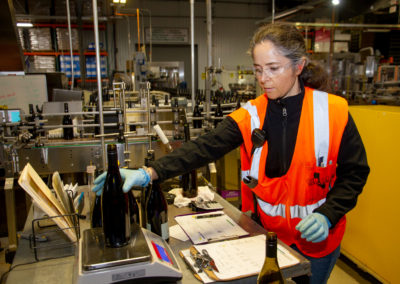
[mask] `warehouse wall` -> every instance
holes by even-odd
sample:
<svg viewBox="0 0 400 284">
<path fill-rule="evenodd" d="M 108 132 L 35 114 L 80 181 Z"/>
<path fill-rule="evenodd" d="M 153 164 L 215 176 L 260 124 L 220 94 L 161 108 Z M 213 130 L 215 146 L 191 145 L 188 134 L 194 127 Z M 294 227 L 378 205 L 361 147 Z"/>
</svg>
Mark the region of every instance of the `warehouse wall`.
<svg viewBox="0 0 400 284">
<path fill-rule="evenodd" d="M 243 4 L 213 3 L 213 62 L 216 67 L 220 58 L 222 65 L 229 70 L 234 70 L 239 65 L 250 67 L 252 65 L 251 59 L 246 53 L 249 41 L 256 27 L 255 22 L 269 15 L 268 9 L 271 8 L 264 4 L 255 4 L 251 5 Z M 188 45 L 190 45 L 190 10 L 189 1 L 128 1 L 127 5 L 123 11 L 132 14 L 136 13 L 135 8 L 148 9 L 151 13 L 151 17 L 152 27 L 169 27 L 188 28 L 189 40 Z M 200 2 L 195 2 L 195 42 L 198 46 L 198 76 L 199 88 L 204 88 L 204 80 L 201 79 L 201 75 L 204 71 L 207 63 L 207 53 L 206 10 L 205 1 Z M 125 70 L 126 60 L 132 58 L 133 50 L 134 46 L 137 42 L 137 30 L 136 17 L 129 17 L 129 25 L 131 33 L 131 51 L 128 50 L 128 20 L 125 18 L 116 20 L 117 26 L 116 33 L 118 53 L 116 58 L 119 70 Z M 144 17 L 144 21 L 145 28 L 149 27 L 149 17 Z M 108 48 L 111 55 L 113 51 L 112 42 L 110 39 Z M 186 79 L 190 85 L 191 74 L 185 74 Z M 115 66 L 111 62 L 110 66 Z"/>
</svg>

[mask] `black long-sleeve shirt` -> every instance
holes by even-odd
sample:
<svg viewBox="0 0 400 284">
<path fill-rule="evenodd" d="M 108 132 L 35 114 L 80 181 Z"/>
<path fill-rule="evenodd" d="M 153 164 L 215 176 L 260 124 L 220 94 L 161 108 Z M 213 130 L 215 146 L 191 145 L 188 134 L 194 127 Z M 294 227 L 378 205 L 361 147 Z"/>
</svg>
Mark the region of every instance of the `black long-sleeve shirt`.
<svg viewBox="0 0 400 284">
<path fill-rule="evenodd" d="M 327 216 L 333 226 L 349 211 L 356 205 L 357 199 L 365 184 L 369 173 L 369 168 L 363 143 L 350 113 L 342 138 L 337 159 L 336 182 L 327 195 L 326 202 L 313 211 Z M 164 180 L 190 171 L 205 165 L 220 158 L 243 143 L 242 135 L 236 122 L 228 116 L 212 131 L 199 137 L 195 140 L 186 143 L 171 153 L 149 164 L 156 170 L 160 180 Z M 266 176 L 270 178 L 282 176 L 288 171 L 294 151 L 304 95 L 304 87 L 298 95 L 276 100 L 269 100 L 265 121 L 268 143 L 268 154 L 266 164 Z M 282 144 L 283 131 L 282 122 L 282 107 L 287 109 L 286 145 Z"/>
</svg>

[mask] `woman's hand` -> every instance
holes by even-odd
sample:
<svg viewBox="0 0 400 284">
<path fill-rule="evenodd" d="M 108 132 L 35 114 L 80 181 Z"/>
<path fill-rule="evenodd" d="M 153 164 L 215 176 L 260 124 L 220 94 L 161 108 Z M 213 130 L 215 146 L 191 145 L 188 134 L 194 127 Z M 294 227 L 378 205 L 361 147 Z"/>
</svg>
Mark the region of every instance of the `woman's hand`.
<svg viewBox="0 0 400 284">
<path fill-rule="evenodd" d="M 151 180 L 151 178 L 148 172 L 141 168 L 137 170 L 124 169 L 120 169 L 120 174 L 124 182 L 123 187 L 123 192 L 128 192 L 134 186 L 146 187 Z M 106 177 L 108 171 L 105 171 L 99 176 L 95 179 L 94 183 L 95 185 L 92 190 L 97 194 L 95 195 L 101 195 Z"/>
<path fill-rule="evenodd" d="M 305 238 L 309 242 L 317 243 L 323 241 L 327 238 L 329 233 L 329 229 L 331 225 L 327 217 L 319 213 L 312 213 L 305 218 L 297 224 L 296 228 L 301 234 L 301 238 Z"/>
</svg>

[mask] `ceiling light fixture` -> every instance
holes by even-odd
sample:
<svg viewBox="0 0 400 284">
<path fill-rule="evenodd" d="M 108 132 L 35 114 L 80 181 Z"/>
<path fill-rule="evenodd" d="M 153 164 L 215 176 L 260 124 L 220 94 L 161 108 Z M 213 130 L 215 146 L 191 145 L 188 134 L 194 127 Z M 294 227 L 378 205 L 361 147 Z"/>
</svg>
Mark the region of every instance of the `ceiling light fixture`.
<svg viewBox="0 0 400 284">
<path fill-rule="evenodd" d="M 338 5 L 340 2 L 340 0 L 332 0 L 332 4 L 334 5 Z"/>
</svg>

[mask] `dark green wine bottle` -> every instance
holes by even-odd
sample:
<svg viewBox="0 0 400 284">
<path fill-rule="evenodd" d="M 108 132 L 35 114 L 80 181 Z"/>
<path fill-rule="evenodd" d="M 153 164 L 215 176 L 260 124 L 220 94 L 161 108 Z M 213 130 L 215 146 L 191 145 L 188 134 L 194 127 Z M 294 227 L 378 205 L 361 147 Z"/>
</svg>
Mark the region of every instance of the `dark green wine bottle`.
<svg viewBox="0 0 400 284">
<path fill-rule="evenodd" d="M 219 118 L 223 117 L 223 113 L 220 101 L 220 99 L 218 99 L 218 101 L 217 106 L 215 110 L 215 114 L 214 127 L 218 127 L 216 126 L 223 120 L 219 119 Z"/>
<path fill-rule="evenodd" d="M 115 144 L 111 144 L 107 146 L 108 158 L 108 167 L 107 174 L 103 189 L 101 198 L 102 212 L 102 221 L 106 247 L 121 247 L 127 245 L 129 242 L 131 233 L 130 224 L 129 199 L 128 194 L 123 192 L 122 188 L 123 184 L 118 165 L 118 161 L 117 148 Z"/>
<path fill-rule="evenodd" d="M 129 193 L 128 191 L 129 202 L 130 220 L 131 225 L 136 224 L 140 225 L 140 222 L 139 217 L 140 219 L 139 209 L 135 196 L 134 196 L 132 191 L 130 191 Z"/>
<path fill-rule="evenodd" d="M 62 124 L 65 125 L 71 125 L 73 124 L 71 116 L 70 117 L 69 112 L 68 103 L 64 103 L 64 111 L 65 115 L 63 117 Z M 63 128 L 63 138 L 67 140 L 70 140 L 74 138 L 73 135 L 73 128 L 71 127 L 67 127 L 69 128 Z"/>
<path fill-rule="evenodd" d="M 91 222 L 91 228 L 93 228 L 102 227 L 101 212 L 101 196 L 96 195 L 94 199 L 94 203 L 92 211 Z"/>
<path fill-rule="evenodd" d="M 196 102 L 196 104 L 194 108 L 193 114 L 193 118 L 201 118 L 202 116 L 199 106 L 199 102 Z M 202 120 L 194 119 L 193 122 L 193 128 L 202 128 Z"/>
<path fill-rule="evenodd" d="M 168 206 L 164 195 L 161 189 L 160 185 L 157 181 L 153 181 L 153 183 L 148 185 L 148 196 L 146 204 L 146 229 L 160 236 L 167 241 L 169 240 L 168 211 Z"/>
</svg>

